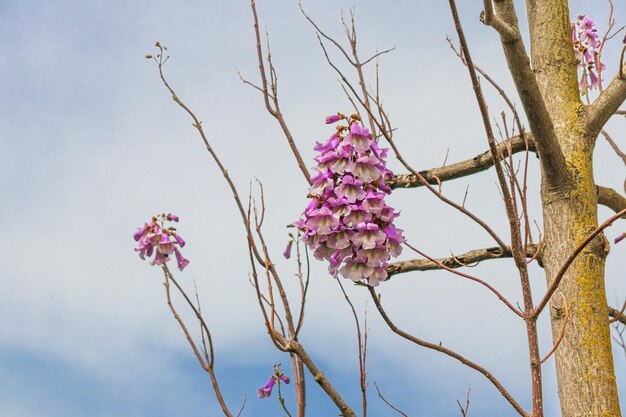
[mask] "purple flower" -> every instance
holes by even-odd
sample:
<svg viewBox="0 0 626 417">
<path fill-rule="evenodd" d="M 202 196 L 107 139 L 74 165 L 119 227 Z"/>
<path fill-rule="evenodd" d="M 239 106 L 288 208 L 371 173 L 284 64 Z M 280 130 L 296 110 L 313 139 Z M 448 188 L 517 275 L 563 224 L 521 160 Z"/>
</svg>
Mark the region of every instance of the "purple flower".
<svg viewBox="0 0 626 417">
<path fill-rule="evenodd" d="M 385 206 L 384 199 L 384 194 L 368 190 L 366 193 L 365 199 L 363 203 L 363 207 L 367 210 L 372 213 L 380 214 Z"/>
<path fill-rule="evenodd" d="M 181 248 L 185 246 L 186 243 L 182 237 L 178 234 L 174 234 L 174 237 L 176 241 Z"/>
<path fill-rule="evenodd" d="M 151 262 L 152 265 L 162 265 L 168 262 L 172 254 L 176 255 L 178 266 L 181 271 L 189 264 L 189 260 L 183 257 L 178 248 L 185 247 L 185 242 L 183 238 L 177 234 L 176 229 L 172 227 L 165 227 L 165 222 L 170 221 L 179 222 L 179 217 L 170 213 L 166 215 L 162 214 L 153 217 L 151 223 L 146 223 L 133 234 L 134 240 L 138 242 L 138 247 L 134 249 L 139 255 L 141 259 L 151 258 L 153 254 L 155 255 Z"/>
<path fill-rule="evenodd" d="M 369 285 L 374 287 L 378 286 L 380 282 L 382 282 L 387 279 L 388 274 L 385 268 L 386 268 L 386 264 L 382 265 L 384 266 L 374 268 L 374 269 L 368 280 Z"/>
<path fill-rule="evenodd" d="M 595 24 L 591 19 L 584 15 L 579 15 L 578 18 L 580 22 L 580 25 L 581 29 L 586 31 L 589 30 L 595 30 Z"/>
<path fill-rule="evenodd" d="M 319 260 L 326 260 L 330 259 L 330 258 L 335 251 L 335 249 L 330 247 L 325 243 L 327 242 L 321 242 L 314 246 L 313 253 L 314 257 Z"/>
<path fill-rule="evenodd" d="M 367 249 L 361 249 L 357 251 L 357 256 L 362 258 L 367 259 L 368 266 L 374 267 L 378 267 L 389 259 L 389 253 L 385 245 L 381 244 L 373 248 Z"/>
<path fill-rule="evenodd" d="M 338 114 L 334 114 L 336 115 L 331 115 L 326 117 L 325 119 L 325 123 L 328 124 L 332 124 L 337 122 L 343 118 Z"/>
<path fill-rule="evenodd" d="M 181 272 L 188 265 L 190 261 L 187 259 L 183 257 L 178 248 L 175 248 L 174 250 L 177 261 L 178 267 Z"/>
<path fill-rule="evenodd" d="M 145 225 L 137 230 L 133 235 L 133 237 L 135 241 L 139 241 L 146 233 L 148 233 L 150 226 L 146 222 Z"/>
<path fill-rule="evenodd" d="M 168 255 L 172 254 L 174 252 L 175 242 L 171 241 L 171 240 L 167 234 L 163 233 L 162 235 L 161 233 L 161 238 L 158 244 L 158 251 L 163 254 Z"/>
<path fill-rule="evenodd" d="M 328 234 L 333 229 L 337 227 L 339 223 L 339 219 L 334 216 L 332 212 L 327 206 L 324 206 L 319 209 L 314 210 L 310 213 L 309 218 L 308 226 L 315 229 L 318 234 Z"/>
<path fill-rule="evenodd" d="M 402 251 L 402 244 L 405 240 L 401 229 L 397 229 L 394 225 L 390 224 L 384 228 L 384 232 L 387 237 L 387 247 L 389 251 L 390 255 L 395 257 L 400 255 Z"/>
<path fill-rule="evenodd" d="M 355 228 L 359 223 L 372 221 L 372 214 L 367 211 L 362 205 L 355 204 L 350 206 L 349 205 L 350 211 L 348 215 L 344 217 L 344 223 L 347 225 L 351 225 Z"/>
<path fill-rule="evenodd" d="M 626 233 L 624 233 L 621 235 L 616 238 L 615 237 L 614 243 L 616 244 L 623 240 L 625 237 L 626 239 Z"/>
<path fill-rule="evenodd" d="M 337 149 L 337 146 L 338 148 L 340 142 L 338 137 L 337 134 L 333 134 L 325 143 L 316 142 L 316 147 L 315 145 L 314 150 L 321 153 L 322 154 L 328 151 Z"/>
<path fill-rule="evenodd" d="M 386 240 L 386 236 L 384 232 L 380 230 L 379 226 L 374 223 L 359 223 L 357 227 L 357 232 L 351 238 L 351 240 L 356 247 L 361 247 L 364 249 L 372 249 L 379 245 L 383 244 Z"/>
<path fill-rule="evenodd" d="M 370 138 L 369 129 L 362 127 L 356 123 L 353 123 L 350 128 L 350 132 L 345 139 L 345 143 L 346 142 L 353 146 L 356 152 L 364 152 L 370 148 Z"/>
<path fill-rule="evenodd" d="M 169 259 L 168 255 L 165 255 L 161 253 L 158 249 L 153 260 L 151 263 L 151 265 L 161 265 L 169 260 Z"/>
<path fill-rule="evenodd" d="M 274 376 L 271 376 L 265 385 L 257 390 L 257 394 L 260 399 L 262 399 L 267 398 L 271 396 L 272 389 L 275 384 L 275 381 Z"/>
<path fill-rule="evenodd" d="M 358 158 L 350 168 L 350 172 L 356 177 L 365 182 L 371 182 L 376 180 L 382 176 L 382 174 L 378 166 L 380 161 L 374 156 L 369 156 L 365 155 Z"/>
<path fill-rule="evenodd" d="M 257 390 L 257 394 L 260 399 L 262 399 L 270 397 L 273 388 L 276 383 L 280 384 L 281 381 L 286 384 L 290 383 L 289 377 L 283 373 L 280 369 L 280 364 L 274 364 L 274 372 L 272 376 L 268 380 L 265 385 Z"/>
<path fill-rule="evenodd" d="M 289 259 L 291 255 L 291 251 L 293 242 L 294 241 L 290 239 L 283 253 L 283 256 L 287 259 Z"/>
<path fill-rule="evenodd" d="M 356 179 L 349 175 L 343 177 L 340 185 L 335 189 L 336 193 L 339 197 L 343 197 L 350 203 L 354 203 L 358 200 L 362 200 L 366 194 L 362 187 L 363 183 L 361 180 Z"/>
<path fill-rule="evenodd" d="M 599 73 L 604 69 L 604 65 L 599 60 L 599 51 L 602 45 L 602 41 L 600 40 L 594 23 L 591 19 L 584 15 L 579 15 L 576 22 L 572 23 L 570 26 L 575 57 L 577 61 L 578 67 L 583 69 L 581 78 L 579 84 L 582 94 L 585 95 L 591 90 L 600 86 L 601 79 Z"/>
<path fill-rule="evenodd" d="M 354 281 L 360 281 L 369 277 L 373 273 L 373 268 L 367 265 L 363 260 L 352 258 L 347 260 L 346 264 L 340 269 L 341 274 L 345 277 L 350 279 Z"/>
<path fill-rule="evenodd" d="M 349 247 L 351 243 L 349 238 L 351 231 L 345 228 L 342 230 L 332 233 L 327 236 L 326 244 L 329 248 L 338 249 L 344 249 Z"/>
<path fill-rule="evenodd" d="M 325 194 L 326 190 L 333 189 L 334 185 L 332 178 L 332 173 L 328 172 L 320 172 L 312 177 L 313 185 L 309 188 L 309 194 L 316 196 Z"/>
<path fill-rule="evenodd" d="M 318 154 L 315 160 L 317 173 L 311 178 L 312 184 L 309 190 L 310 201 L 303 213 L 303 218 L 293 223 L 302 234 L 303 241 L 311 250 L 316 259 L 329 261 L 328 272 L 334 276 L 340 275 L 355 281 L 366 282 L 374 287 L 387 278 L 386 266 L 389 258 L 400 254 L 404 240 L 401 230 L 396 228 L 393 222 L 400 214 L 385 204 L 384 197 L 392 191 L 385 181 L 394 175 L 386 166 L 387 149 L 379 147 L 368 130 L 357 123 L 361 120 L 357 114 L 347 118 L 339 113 L 339 117 L 329 116 L 333 123 L 346 119 L 348 127 L 338 126 L 335 133 L 324 143 L 316 143 L 315 150 Z"/>
</svg>

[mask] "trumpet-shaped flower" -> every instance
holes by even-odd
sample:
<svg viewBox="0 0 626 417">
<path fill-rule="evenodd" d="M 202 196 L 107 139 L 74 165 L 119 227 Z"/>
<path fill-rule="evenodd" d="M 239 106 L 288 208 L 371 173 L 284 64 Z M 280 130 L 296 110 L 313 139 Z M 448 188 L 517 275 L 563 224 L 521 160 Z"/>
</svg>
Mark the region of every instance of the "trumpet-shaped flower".
<svg viewBox="0 0 626 417">
<path fill-rule="evenodd" d="M 266 384 L 262 387 L 257 390 L 257 394 L 260 399 L 262 399 L 270 397 L 273 387 L 275 384 L 275 380 L 273 374 L 268 380 Z"/>
<path fill-rule="evenodd" d="M 600 85 L 601 79 L 599 75 L 605 67 L 600 61 L 600 50 L 602 43 L 595 27 L 595 23 L 591 19 L 584 15 L 579 15 L 576 22 L 573 22 L 570 26 L 575 57 L 579 68 L 582 68 L 582 75 L 579 84 L 582 94 L 584 95 L 588 94 L 589 90 L 596 88 Z"/>
<path fill-rule="evenodd" d="M 385 181 L 394 175 L 386 166 L 387 149 L 379 147 L 366 128 L 359 125 L 359 115 L 353 115 L 348 118 L 340 114 L 326 119 L 332 123 L 345 119 L 348 123 L 347 127 L 338 126 L 335 133 L 325 142 L 316 144 L 315 149 L 318 153 L 316 170 L 309 192 L 310 202 L 303 214 L 303 219 L 293 223 L 301 232 L 303 240 L 312 251 L 315 259 L 329 261 L 328 271 L 334 276 L 340 275 L 355 281 L 363 281 L 374 287 L 387 278 L 386 266 L 389 258 L 400 254 L 404 240 L 402 230 L 395 228 L 394 221 L 400 214 L 384 203 L 385 195 L 392 191 Z"/>
<path fill-rule="evenodd" d="M 280 364 L 276 364 L 274 367 L 274 372 L 267 381 L 265 385 L 261 387 L 257 390 L 257 396 L 261 399 L 267 398 L 271 396 L 272 389 L 277 383 L 279 384 L 282 382 L 286 384 L 290 384 L 290 378 L 282 372 L 280 368 Z"/>
<path fill-rule="evenodd" d="M 151 258 L 153 254 L 155 255 L 151 262 L 152 265 L 162 265 L 168 262 L 172 254 L 175 254 L 178 266 L 181 271 L 189 264 L 189 260 L 183 257 L 178 248 L 185 247 L 185 241 L 177 232 L 175 228 L 171 227 L 165 227 L 165 222 L 170 221 L 179 222 L 179 217 L 170 213 L 168 214 L 162 214 L 153 217 L 150 223 L 146 223 L 133 234 L 134 240 L 138 242 L 138 247 L 134 249 L 139 255 L 141 259 Z"/>
</svg>

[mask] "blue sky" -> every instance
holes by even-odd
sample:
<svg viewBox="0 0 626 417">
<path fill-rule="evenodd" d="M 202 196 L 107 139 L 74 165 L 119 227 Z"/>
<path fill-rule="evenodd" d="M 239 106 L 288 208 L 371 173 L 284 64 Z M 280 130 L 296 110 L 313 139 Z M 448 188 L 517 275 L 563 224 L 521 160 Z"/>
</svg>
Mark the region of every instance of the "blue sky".
<svg viewBox="0 0 626 417">
<path fill-rule="evenodd" d="M 244 416 L 282 415 L 274 399 L 261 401 L 254 396 L 277 362 L 288 363 L 287 358 L 274 350 L 265 333 L 250 284 L 244 233 L 227 187 L 200 142 L 190 122 L 160 85 L 156 68 L 144 58 L 157 40 L 170 48 L 166 74 L 180 96 L 202 118 L 207 134 L 244 195 L 251 177 L 264 181 L 268 209 L 266 230 L 271 252 L 285 278 L 296 272 L 294 263 L 279 257 L 288 239 L 286 225 L 299 217 L 306 201 L 306 188 L 276 123 L 264 110 L 260 95 L 240 82 L 236 69 L 254 81 L 258 76 L 249 4 L 244 1 L 0 1 L 0 93 L 4 109 L 0 114 L 0 196 L 0 227 L 5 237 L 0 243 L 0 317 L 0 415 L 15 417 L 58 416 L 191 416 L 218 415 L 212 392 L 165 303 L 159 270 L 137 258 L 130 234 L 155 212 L 170 211 L 181 215 L 180 233 L 186 238 L 190 266 L 177 277 L 188 286 L 196 279 L 216 344 L 218 373 L 229 404 L 236 409 L 245 395 L 249 398 Z M 396 45 L 397 50 L 381 59 L 381 87 L 387 108 L 398 129 L 397 142 L 412 165 L 424 169 L 441 164 L 449 148 L 449 162 L 470 158 L 487 148 L 465 69 L 447 47 L 445 35 L 454 31 L 445 1 L 352 2 L 324 0 L 304 3 L 312 16 L 332 35 L 342 36 L 338 13 L 355 4 L 362 55 Z M 380 289 L 390 313 L 400 326 L 428 340 L 443 342 L 490 368 L 527 406 L 529 391 L 524 328 L 496 299 L 475 285 L 435 271 L 396 277 Z M 412 416 L 457 416 L 456 399 L 463 399 L 468 385 L 472 387 L 472 416 L 513 415 L 512 410 L 479 375 L 435 353 L 418 349 L 393 336 L 368 305 L 370 332 L 369 375 L 393 402 Z M 331 69 L 325 63 L 314 33 L 300 14 L 295 0 L 258 0 L 261 21 L 269 30 L 280 83 L 282 109 L 307 162 L 312 164 L 314 142 L 329 135 L 323 116 L 350 108 Z M 360 403 L 352 317 L 335 283 L 320 264 L 313 265 L 309 308 L 302 338 L 318 364 L 356 409 Z M 412 242 L 436 257 L 492 245 L 487 235 L 422 190 L 396 191 L 389 201 L 403 213 L 397 221 Z M 477 21 L 482 1 L 460 7 L 474 58 L 515 97 L 496 35 Z M 444 185 L 446 194 L 460 201 L 469 183 L 468 206 L 504 233 L 507 225 L 492 171 Z M 623 166 L 602 139 L 597 144 L 597 183 L 621 190 Z M 507 262 L 494 262 L 474 268 L 516 302 L 521 299 L 514 271 Z M 621 265 L 626 247 L 615 246 L 607 264 L 607 299 L 617 305 L 626 292 Z M 310 383 L 309 416 L 316 417 L 336 412 L 328 400 Z M 587 12 L 604 28 L 607 5 L 572 1 L 572 14 Z M 551 362 L 545 368 L 546 407 L 551 414 L 558 410 Z M 366 308 L 366 294 L 359 287 L 347 287 L 360 312 Z M 613 120 L 607 128 L 621 144 L 626 133 L 623 120 Z M 372 415 L 388 415 L 372 388 L 369 393 Z M 492 116 L 505 108 L 495 92 L 486 90 Z M 607 75 L 617 67 L 617 44 L 606 52 Z M 541 323 L 542 352 L 551 346 L 546 320 Z M 544 290 L 542 272 L 535 268 L 532 278 L 537 294 Z M 626 372 L 625 358 L 616 352 L 618 376 Z M 536 194 L 531 202 L 532 217 L 541 220 Z M 619 379 L 622 397 L 626 396 L 626 381 Z M 395 160 L 388 162 L 393 169 L 402 172 Z M 609 238 L 619 233 L 617 226 L 608 232 Z M 601 219 L 611 214 L 601 207 Z M 538 191 L 536 174 L 530 180 Z M 297 294 L 294 281 L 287 288 Z"/>
</svg>

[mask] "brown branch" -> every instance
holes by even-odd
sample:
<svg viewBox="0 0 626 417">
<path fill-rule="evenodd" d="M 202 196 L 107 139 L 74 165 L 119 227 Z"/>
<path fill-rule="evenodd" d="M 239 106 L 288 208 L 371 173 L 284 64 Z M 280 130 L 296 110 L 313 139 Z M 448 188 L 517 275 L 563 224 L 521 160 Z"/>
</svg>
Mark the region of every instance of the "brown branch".
<svg viewBox="0 0 626 417">
<path fill-rule="evenodd" d="M 441 265 L 454 269 L 467 266 L 467 265 L 489 260 L 511 258 L 512 254 L 510 248 L 504 251 L 499 247 L 488 248 L 472 250 L 460 255 L 436 259 L 437 262 L 433 262 L 427 259 L 417 259 L 406 261 L 401 261 L 390 264 L 386 269 L 389 277 L 399 274 L 415 271 L 425 271 L 442 269 Z M 529 244 L 527 250 L 526 257 L 531 259 L 537 255 L 537 245 Z"/>
<path fill-rule="evenodd" d="M 446 166 L 434 168 L 428 170 L 420 171 L 420 175 L 430 184 L 438 184 L 439 181 L 443 182 L 460 178 L 484 171 L 490 168 L 495 164 L 490 150 L 488 150 L 470 159 Z M 509 157 L 509 149 L 512 154 L 526 151 L 526 144 L 523 136 L 516 136 L 499 143 L 497 146 L 498 153 L 505 157 Z M 392 189 L 401 188 L 410 188 L 419 187 L 423 185 L 416 175 L 410 174 L 400 174 L 393 177 L 386 182 Z M 535 145 L 532 134 L 529 132 L 524 135 L 528 143 L 529 151 L 535 151 Z"/>
<path fill-rule="evenodd" d="M 374 384 L 377 391 L 378 395 L 388 406 L 401 415 L 405 417 L 409 416 L 396 407 L 385 398 L 382 394 L 376 382 L 374 380 Z"/>
<path fill-rule="evenodd" d="M 625 165 L 626 165 L 626 154 L 624 154 L 616 143 L 611 137 L 605 130 L 601 130 L 601 132 L 609 144 L 618 156 L 621 158 Z"/>
<path fill-rule="evenodd" d="M 569 319 L 569 310 L 568 305 L 564 297 L 562 295 L 564 305 L 565 313 L 561 330 L 558 338 L 552 349 L 546 355 L 540 362 L 542 364 L 548 360 L 551 355 L 555 353 L 563 338 L 565 334 L 566 327 Z"/>
<path fill-rule="evenodd" d="M 360 64 L 363 66 L 367 65 L 366 64 L 382 55 L 393 51 L 397 48 L 395 46 L 393 47 L 376 53 L 372 56 Z"/>
<path fill-rule="evenodd" d="M 464 33 L 458 12 L 455 0 L 449 0 L 450 8 L 461 47 L 461 51 L 467 63 L 467 67 L 483 121 L 485 131 L 494 163 L 498 180 L 504 201 L 509 226 L 511 241 L 511 250 L 515 265 L 519 274 L 525 311 L 531 311 L 533 307 L 532 294 L 525 256 L 527 251 L 522 242 L 520 221 L 517 208 L 515 189 L 515 176 L 512 164 L 512 153 L 509 161 L 511 165 L 509 175 L 510 189 L 500 161 L 500 156 L 497 149 L 487 107 Z M 524 314 L 523 318 L 527 328 L 527 338 L 529 349 L 532 391 L 532 415 L 536 417 L 543 416 L 543 395 L 541 370 L 536 322 L 531 316 Z M 506 300 L 497 291 L 492 290 L 505 304 Z M 552 130 L 551 133 L 555 139 L 554 143 L 560 152 L 555 134 Z M 551 175 L 556 174 L 551 171 L 546 171 Z M 547 121 L 552 124 L 548 114 Z M 512 309 L 516 313 L 520 310 Z M 541 95 L 537 87 L 540 99 Z M 565 176 L 559 180 L 565 180 Z"/>
<path fill-rule="evenodd" d="M 304 349 L 301 344 L 293 340 L 288 341 L 280 336 L 278 336 L 285 345 L 288 351 L 296 354 L 307 368 L 313 377 L 315 382 L 321 387 L 341 412 L 341 416 L 346 417 L 357 417 L 354 412 L 336 390 L 323 373 L 316 365 L 308 354 Z"/>
<path fill-rule="evenodd" d="M 351 90 L 353 94 L 368 113 L 369 118 L 374 122 L 385 137 L 393 150 L 396 157 L 401 164 L 406 168 L 430 191 L 438 198 L 445 203 L 456 209 L 470 218 L 484 229 L 496 242 L 500 247 L 507 247 L 502 240 L 489 225 L 471 212 L 448 198 L 434 188 L 422 177 L 420 173 L 414 170 L 406 161 L 398 149 L 391 137 L 390 132 L 385 130 L 382 124 L 376 118 L 369 107 L 364 102 L 350 82 L 337 66 L 331 60 L 319 34 L 317 36 L 321 47 L 328 63 L 337 73 L 341 77 L 341 81 Z"/>
<path fill-rule="evenodd" d="M 626 314 L 625 316 L 624 312 L 626 309 L 626 302 L 625 302 L 621 310 L 618 310 L 608 305 L 609 315 L 611 318 L 610 323 L 616 322 L 618 321 L 623 324 L 626 325 Z"/>
<path fill-rule="evenodd" d="M 543 310 L 558 287 L 565 274 L 569 267 L 586 246 L 598 235 L 605 229 L 613 224 L 617 220 L 626 214 L 626 209 L 624 209 L 612 216 L 595 229 L 569 256 L 552 281 L 545 295 L 541 301 L 537 306 L 532 313 L 532 316 L 538 317 L 542 310 Z"/>
<path fill-rule="evenodd" d="M 598 204 L 605 206 L 611 209 L 615 212 L 618 212 L 626 208 L 626 198 L 620 194 L 616 191 L 610 188 L 601 186 L 596 186 L 598 197 Z M 622 217 L 622 218 L 626 218 L 626 215 Z"/>
<path fill-rule="evenodd" d="M 208 333 L 208 329 L 202 317 L 185 292 L 178 284 L 165 263 L 162 266 L 165 278 L 164 283 L 167 303 L 174 317 L 183 331 L 188 342 L 201 366 L 209 375 L 216 397 L 224 415 L 228 417 L 232 417 L 232 414 L 228 408 L 222 395 L 213 367 L 213 362 L 205 362 L 195 342 L 191 336 L 184 322 L 173 305 L 171 298 L 169 281 L 174 282 L 179 291 L 184 297 L 195 313 Z"/>
<path fill-rule="evenodd" d="M 392 331 L 405 339 L 423 347 L 437 351 L 453 358 L 465 365 L 477 371 L 486 377 L 521 416 L 526 417 L 531 417 L 515 400 L 494 375 L 483 367 L 455 352 L 450 349 L 444 347 L 440 344 L 431 343 L 418 338 L 398 328 L 389 317 L 383 307 L 378 296 L 372 287 L 368 287 L 370 294 L 381 316 L 385 322 Z"/>
<path fill-rule="evenodd" d="M 481 14 L 480 18 L 481 22 L 487 25 L 492 27 L 499 33 L 503 40 L 512 41 L 517 40 L 518 34 L 514 27 L 512 27 L 497 16 L 494 11 L 493 6 L 492 0 L 483 0 L 484 6 L 484 10 Z"/>
<path fill-rule="evenodd" d="M 264 100 L 267 111 L 277 120 L 282 130 L 292 152 L 295 158 L 299 168 L 308 182 L 312 185 L 311 177 L 309 172 L 295 143 L 294 139 L 280 110 L 277 90 L 278 88 L 275 73 L 275 69 L 271 57 L 271 53 L 269 49 L 269 38 L 267 44 L 268 49 L 267 54 L 267 60 L 269 65 L 270 83 L 268 88 L 267 72 L 265 68 L 257 13 L 255 1 L 251 0 L 251 6 L 254 23 L 254 28 L 256 40 L 257 56 L 262 85 L 261 89 L 257 86 L 247 82 L 242 78 L 243 82 L 250 85 L 263 93 Z M 272 93 L 268 92 L 271 88 Z"/>
<path fill-rule="evenodd" d="M 462 406 L 459 400 L 457 400 L 457 403 L 460 409 L 460 410 L 462 417 L 468 417 L 468 413 L 470 402 L 470 397 L 471 387 L 468 386 L 468 390 L 467 390 L 465 406 Z"/>
<path fill-rule="evenodd" d="M 543 171 L 550 174 L 543 177 L 550 188 L 560 188 L 564 182 L 569 183 L 569 175 L 567 170 L 564 156 L 558 142 L 553 123 L 541 93 L 521 37 L 516 14 L 512 0 L 495 1 L 495 13 L 512 31 L 499 32 L 507 63 L 515 84 L 532 132 L 534 136 Z"/>
<path fill-rule="evenodd" d="M 620 64 L 620 72 L 600 94 L 593 104 L 588 107 L 586 129 L 590 136 L 594 136 L 598 134 L 611 116 L 617 111 L 626 98 L 626 77 L 622 76 L 623 71 L 626 71 L 626 64 L 623 64 L 623 58 Z"/>
<path fill-rule="evenodd" d="M 353 304 L 345 290 L 339 278 L 335 278 L 340 287 L 341 291 L 351 310 L 355 322 L 356 330 L 358 352 L 359 370 L 359 382 L 362 399 L 362 417 L 367 417 L 367 388 L 366 375 L 367 377 L 366 368 L 366 348 L 367 350 L 366 342 L 366 338 L 364 340 L 359 319 Z M 367 329 L 365 329 L 365 338 L 367 335 Z"/>
<path fill-rule="evenodd" d="M 514 313 L 520 317 L 524 317 L 522 313 L 516 308 L 498 291 L 491 285 L 483 280 L 474 276 L 455 270 L 444 265 L 440 263 L 435 259 L 430 257 L 426 254 L 417 249 L 408 243 L 406 241 L 404 244 L 412 250 L 434 263 L 440 268 L 445 270 L 453 274 L 470 280 L 478 283 L 482 285 L 491 291 L 495 295 Z"/>
</svg>

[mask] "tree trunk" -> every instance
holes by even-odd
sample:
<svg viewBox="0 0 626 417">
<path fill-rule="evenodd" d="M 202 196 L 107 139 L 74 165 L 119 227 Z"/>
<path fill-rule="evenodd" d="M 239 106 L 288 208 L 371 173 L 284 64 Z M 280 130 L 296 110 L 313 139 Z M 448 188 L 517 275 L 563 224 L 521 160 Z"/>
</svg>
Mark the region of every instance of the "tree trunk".
<svg viewBox="0 0 626 417">
<path fill-rule="evenodd" d="M 604 282 L 604 267 L 608 244 L 602 233 L 581 253 L 568 270 L 550 304 L 553 340 L 557 341 L 564 321 L 564 301 L 569 305 L 569 316 L 565 335 L 555 354 L 559 397 L 563 417 L 620 417 L 620 410 L 613 361 Z M 542 198 L 545 235 L 543 256 L 546 275 L 549 284 L 567 258 L 574 250 L 597 226 L 597 201 L 591 163 L 592 142 L 580 136 L 564 137 L 572 146 L 565 153 L 569 169 L 575 179 L 574 189 L 569 192 L 552 192 L 544 190 Z"/>
<path fill-rule="evenodd" d="M 569 255 L 598 226 L 597 211 L 597 195 L 593 174 L 592 159 L 595 140 L 586 130 L 585 123 L 586 110 L 580 100 L 576 65 L 571 42 L 568 0 L 527 0 L 527 8 L 531 38 L 532 66 L 552 120 L 566 161 L 571 183 L 568 187 L 556 188 L 546 186 L 546 178 L 551 172 L 543 172 L 542 199 L 545 238 L 543 248 L 543 260 L 548 286 Z M 563 417 L 617 417 L 621 415 L 614 369 L 604 281 L 605 260 L 609 247 L 604 235 L 600 234 L 580 254 L 570 267 L 550 303 L 553 340 L 557 340 L 562 329 L 564 317 L 564 301 L 569 305 L 569 316 L 565 335 L 555 355 L 559 397 Z"/>
</svg>

